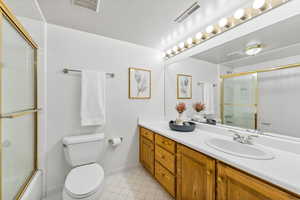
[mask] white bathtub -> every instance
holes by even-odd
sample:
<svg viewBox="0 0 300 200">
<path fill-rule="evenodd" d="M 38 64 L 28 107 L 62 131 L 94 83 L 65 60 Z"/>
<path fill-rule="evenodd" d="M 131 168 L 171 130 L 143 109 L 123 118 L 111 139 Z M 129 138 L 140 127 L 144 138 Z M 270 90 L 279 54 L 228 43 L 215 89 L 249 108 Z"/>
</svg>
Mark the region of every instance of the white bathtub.
<svg viewBox="0 0 300 200">
<path fill-rule="evenodd" d="M 21 198 L 21 200 L 41 200 L 42 198 L 42 173 L 39 169 L 34 175 L 29 185 Z"/>
</svg>

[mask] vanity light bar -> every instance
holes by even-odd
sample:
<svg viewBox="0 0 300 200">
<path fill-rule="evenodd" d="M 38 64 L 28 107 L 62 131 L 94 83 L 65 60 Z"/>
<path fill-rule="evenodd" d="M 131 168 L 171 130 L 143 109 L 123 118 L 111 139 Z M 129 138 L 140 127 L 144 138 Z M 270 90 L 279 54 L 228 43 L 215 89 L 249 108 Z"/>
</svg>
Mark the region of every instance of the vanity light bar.
<svg viewBox="0 0 300 200">
<path fill-rule="evenodd" d="M 171 49 L 167 50 L 164 54 L 164 59 L 168 59 L 189 49 L 196 46 L 201 43 L 228 30 L 233 28 L 238 25 L 243 23 L 270 10 L 286 3 L 291 0 L 254 0 L 251 8 L 241 8 L 235 11 L 232 17 L 225 17 L 219 20 L 218 24 L 208 26 L 205 31 L 197 33 L 194 37 L 190 37 L 184 42 L 182 42 L 175 46 Z"/>
</svg>

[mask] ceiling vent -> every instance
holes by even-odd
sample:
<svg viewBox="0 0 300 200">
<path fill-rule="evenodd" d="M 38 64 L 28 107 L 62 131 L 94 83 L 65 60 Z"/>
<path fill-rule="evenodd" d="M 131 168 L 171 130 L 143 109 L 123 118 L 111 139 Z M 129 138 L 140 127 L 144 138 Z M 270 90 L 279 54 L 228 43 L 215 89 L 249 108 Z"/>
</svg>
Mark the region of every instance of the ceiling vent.
<svg viewBox="0 0 300 200">
<path fill-rule="evenodd" d="M 200 8 L 200 4 L 197 0 L 197 2 L 193 3 L 190 7 L 178 16 L 174 21 L 175 22 L 179 23 L 183 22 L 183 21 L 197 10 Z"/>
<path fill-rule="evenodd" d="M 96 12 L 99 12 L 100 4 L 100 0 L 72 0 L 73 5 L 79 6 L 85 8 L 92 10 Z"/>
</svg>

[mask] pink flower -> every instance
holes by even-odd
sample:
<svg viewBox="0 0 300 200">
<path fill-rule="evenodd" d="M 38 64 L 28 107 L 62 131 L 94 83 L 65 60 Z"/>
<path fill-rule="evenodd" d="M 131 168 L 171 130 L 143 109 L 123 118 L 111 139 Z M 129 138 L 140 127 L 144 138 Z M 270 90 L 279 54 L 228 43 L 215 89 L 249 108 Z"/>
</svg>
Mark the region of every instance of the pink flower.
<svg viewBox="0 0 300 200">
<path fill-rule="evenodd" d="M 181 103 L 183 102 L 179 103 L 178 103 L 175 108 L 176 109 L 178 113 L 182 113 L 186 110 L 186 106 L 185 103 Z"/>
<path fill-rule="evenodd" d="M 196 102 L 198 103 L 193 104 L 193 108 L 194 108 L 196 112 L 200 112 L 205 109 L 205 105 L 200 102 Z"/>
</svg>

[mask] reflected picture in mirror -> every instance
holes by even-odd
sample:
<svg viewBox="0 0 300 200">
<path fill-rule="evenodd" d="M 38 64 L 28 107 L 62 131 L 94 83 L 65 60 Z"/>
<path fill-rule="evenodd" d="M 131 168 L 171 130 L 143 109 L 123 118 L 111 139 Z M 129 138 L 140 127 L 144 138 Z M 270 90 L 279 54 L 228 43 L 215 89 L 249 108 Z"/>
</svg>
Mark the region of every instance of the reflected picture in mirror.
<svg viewBox="0 0 300 200">
<path fill-rule="evenodd" d="M 179 74 L 177 76 L 177 99 L 191 99 L 192 97 L 192 76 L 189 75 Z"/>
</svg>

